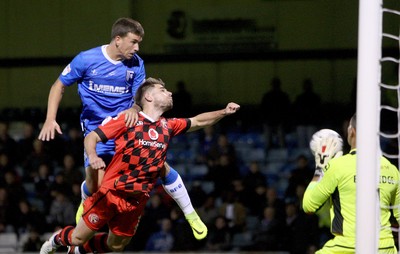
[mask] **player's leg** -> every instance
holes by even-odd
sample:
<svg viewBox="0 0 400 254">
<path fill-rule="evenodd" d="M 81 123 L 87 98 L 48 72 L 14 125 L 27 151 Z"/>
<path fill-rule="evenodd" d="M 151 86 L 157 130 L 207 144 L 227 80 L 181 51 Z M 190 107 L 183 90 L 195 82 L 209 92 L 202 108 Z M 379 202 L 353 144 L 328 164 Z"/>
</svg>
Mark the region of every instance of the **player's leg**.
<svg viewBox="0 0 400 254">
<path fill-rule="evenodd" d="M 81 245 L 88 241 L 96 232 L 89 228 L 84 220 L 80 220 L 76 227 L 71 226 L 67 226 L 60 230 L 54 233 L 48 240 L 44 242 L 40 250 L 40 254 L 51 254 L 55 253 L 60 246 L 70 246 L 77 245 L 75 246 Z"/>
<path fill-rule="evenodd" d="M 81 187 L 81 196 L 82 200 L 78 208 L 76 215 L 76 223 L 78 224 L 83 212 L 83 201 L 84 201 L 90 196 L 94 193 L 95 189 L 97 189 L 98 183 L 98 170 L 93 170 L 90 166 L 85 167 L 85 180 L 82 182 Z M 93 187 L 96 186 L 96 188 Z M 86 161 L 85 164 L 86 165 Z"/>
<path fill-rule="evenodd" d="M 143 212 L 149 199 L 149 193 L 123 193 L 115 191 L 110 191 L 108 195 L 108 199 L 112 201 L 113 205 L 118 206 L 115 211 L 117 211 L 109 222 L 108 224 L 109 228 L 109 235 L 107 241 L 107 245 L 112 251 L 117 252 L 122 252 L 127 244 L 128 245 L 132 237 L 134 236 L 139 225 L 140 219 Z"/>
<path fill-rule="evenodd" d="M 204 239 L 207 235 L 208 230 L 206 226 L 196 212 L 191 202 L 189 195 L 185 186 L 178 172 L 171 167 L 168 163 L 164 163 L 165 171 L 165 176 L 162 178 L 164 190 L 174 199 L 181 209 L 184 214 L 186 219 L 189 223 L 192 229 L 195 238 L 199 240 Z"/>
<path fill-rule="evenodd" d="M 84 157 L 85 175 L 85 179 L 81 185 L 81 195 L 82 201 L 77 211 L 76 216 L 76 224 L 81 219 L 83 209 L 82 203 L 85 199 L 93 194 L 99 187 L 103 178 L 105 171 L 101 170 L 93 170 L 90 166 L 88 159 L 85 152 Z M 114 150 L 113 141 L 110 145 L 108 141 L 106 144 L 101 143 L 97 144 L 96 150 L 99 157 L 103 159 L 106 165 L 108 165 L 113 157 Z"/>
<path fill-rule="evenodd" d="M 119 208 L 113 209 L 115 206 L 109 204 L 114 204 L 119 202 L 114 202 L 114 194 L 113 196 L 107 188 L 101 188 L 92 195 L 92 196 L 85 200 L 83 204 L 84 209 L 82 217 L 74 231 L 68 238 L 70 242 L 69 242 L 63 238 L 62 246 L 69 246 L 68 254 L 91 253 L 107 253 L 112 251 L 108 244 L 109 240 L 109 233 L 95 233 L 105 226 L 118 211 Z M 90 238 L 85 238 L 86 234 L 86 230 L 90 230 L 92 234 Z M 83 227 L 79 226 L 83 225 Z"/>
</svg>

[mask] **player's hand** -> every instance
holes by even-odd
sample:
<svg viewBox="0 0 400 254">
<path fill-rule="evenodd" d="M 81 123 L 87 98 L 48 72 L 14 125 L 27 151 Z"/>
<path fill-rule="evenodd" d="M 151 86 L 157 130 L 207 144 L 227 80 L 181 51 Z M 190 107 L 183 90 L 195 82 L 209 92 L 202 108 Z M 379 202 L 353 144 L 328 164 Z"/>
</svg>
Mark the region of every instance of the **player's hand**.
<svg viewBox="0 0 400 254">
<path fill-rule="evenodd" d="M 38 139 L 44 141 L 49 141 L 55 138 L 55 132 L 57 132 L 59 134 L 63 134 L 59 125 L 55 120 L 49 121 L 46 120 L 39 134 Z"/>
<path fill-rule="evenodd" d="M 135 125 L 138 119 L 138 112 L 136 108 L 132 107 L 119 113 L 118 116 L 121 114 L 125 113 L 125 122 L 127 127 L 131 127 Z"/>
<path fill-rule="evenodd" d="M 236 112 L 240 109 L 240 105 L 237 104 L 233 102 L 229 102 L 231 103 L 228 103 L 224 111 L 224 115 L 228 115 L 232 114 Z"/>
<path fill-rule="evenodd" d="M 315 171 L 315 176 L 323 177 L 326 167 L 331 159 L 339 157 L 343 155 L 342 149 L 343 141 L 340 135 L 332 130 L 324 129 L 319 131 L 314 134 L 310 143 L 310 147 L 315 159 L 316 170 Z"/>
<path fill-rule="evenodd" d="M 92 169 L 97 170 L 101 170 L 105 168 L 106 166 L 105 162 L 101 158 L 96 155 L 91 156 L 87 157 L 89 158 L 89 163 L 92 168 Z"/>
</svg>

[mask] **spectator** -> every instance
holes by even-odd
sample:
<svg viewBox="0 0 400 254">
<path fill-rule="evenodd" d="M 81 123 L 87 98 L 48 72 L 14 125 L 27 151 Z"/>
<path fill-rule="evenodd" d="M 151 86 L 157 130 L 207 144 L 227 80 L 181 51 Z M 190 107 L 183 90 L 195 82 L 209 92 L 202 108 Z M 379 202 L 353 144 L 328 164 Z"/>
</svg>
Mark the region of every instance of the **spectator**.
<svg viewBox="0 0 400 254">
<path fill-rule="evenodd" d="M 33 145 L 35 138 L 36 140 L 34 126 L 29 122 L 25 122 L 23 128 L 23 135 L 21 139 L 17 141 L 18 153 L 18 161 L 24 161 L 27 155 L 31 154 L 33 151 Z"/>
<path fill-rule="evenodd" d="M 80 183 L 84 180 L 84 176 L 83 173 L 80 168 L 76 166 L 75 159 L 72 154 L 65 154 L 63 160 L 63 164 L 60 171 L 64 176 L 65 182 L 71 186 L 75 183 Z"/>
<path fill-rule="evenodd" d="M 4 187 L 0 187 L 0 233 L 7 232 L 13 232 L 14 230 L 12 225 L 10 224 L 13 220 L 13 216 L 16 210 L 15 207 L 10 206 L 9 198 L 7 190 Z"/>
<path fill-rule="evenodd" d="M 223 191 L 231 188 L 231 184 L 234 179 L 238 179 L 240 176 L 239 169 L 235 164 L 231 162 L 228 154 L 222 154 L 216 162 L 210 166 L 208 172 L 205 176 L 206 180 L 212 181 L 214 184 L 214 194 L 219 197 Z"/>
<path fill-rule="evenodd" d="M 202 186 L 200 181 L 194 181 L 191 189 L 189 192 L 189 194 L 193 201 L 192 200 L 192 205 L 196 208 L 201 207 L 204 202 L 205 202 L 207 198 L 207 194 L 204 190 Z M 202 220 L 205 220 L 202 218 L 201 216 Z"/>
<path fill-rule="evenodd" d="M 216 207 L 216 200 L 215 196 L 211 195 L 208 195 L 205 201 L 197 210 L 197 211 L 199 215 L 207 226 L 211 226 L 213 224 L 214 220 L 218 215 L 218 210 Z"/>
<path fill-rule="evenodd" d="M 55 175 L 54 182 L 52 182 L 49 188 L 51 199 L 54 199 L 59 193 L 63 193 L 67 197 L 71 195 L 72 191 L 72 189 L 70 185 L 65 181 L 65 177 L 63 173 L 61 172 L 60 172 Z"/>
<path fill-rule="evenodd" d="M 223 155 L 227 156 L 229 165 L 230 164 L 236 164 L 237 161 L 236 156 L 236 151 L 232 143 L 231 142 L 230 143 L 226 134 L 219 134 L 217 138 L 217 143 L 210 147 L 207 157 L 207 163 L 212 166 L 213 166 L 218 163 L 218 161 L 222 155 Z"/>
<path fill-rule="evenodd" d="M 14 164 L 16 161 L 16 155 L 18 154 L 17 147 L 17 143 L 14 139 L 9 133 L 9 123 L 5 121 L 0 121 L 0 153 L 4 153 L 8 155 L 11 163 Z"/>
<path fill-rule="evenodd" d="M 5 182 L 3 186 L 6 190 L 8 194 L 8 199 L 10 203 L 10 204 L 15 210 L 18 206 L 19 201 L 25 199 L 27 195 L 26 191 L 20 181 L 19 177 L 15 171 L 6 171 L 5 174 L 4 178 Z"/>
<path fill-rule="evenodd" d="M 23 245 L 22 250 L 23 248 L 23 252 L 36 252 L 40 251 L 41 246 L 43 243 L 43 242 L 40 237 L 40 233 L 36 230 L 35 229 L 31 229 L 29 232 L 29 235 L 27 240 Z"/>
<path fill-rule="evenodd" d="M 243 178 L 243 182 L 246 189 L 250 190 L 254 190 L 256 186 L 265 185 L 265 187 L 267 183 L 267 179 L 266 177 L 260 170 L 260 166 L 258 162 L 254 161 L 252 161 L 249 166 L 248 168 L 249 170 L 248 171 Z"/>
<path fill-rule="evenodd" d="M 278 195 L 277 190 L 273 187 L 268 187 L 265 193 L 265 198 L 263 203 L 263 207 L 266 207 L 271 206 L 275 208 L 275 214 L 281 219 L 285 218 L 285 203 Z"/>
<path fill-rule="evenodd" d="M 35 230 L 37 232 L 42 234 L 48 229 L 45 221 L 45 216 L 40 212 L 33 207 L 31 205 L 27 200 L 21 200 L 19 203 L 18 209 L 14 215 L 14 226 L 15 232 L 19 235 Z"/>
<path fill-rule="evenodd" d="M 55 197 L 50 207 L 49 215 L 48 215 L 47 219 L 47 223 L 54 227 L 58 226 L 63 227 L 67 225 L 75 224 L 75 209 L 73 205 L 69 200 L 67 196 L 62 192 L 55 192 Z"/>
<path fill-rule="evenodd" d="M 197 241 L 192 235 L 190 226 L 185 219 L 181 210 L 177 206 L 173 206 L 170 211 L 170 218 L 172 222 L 172 231 L 174 238 L 174 246 L 172 251 L 182 252 L 180 251 L 189 251 L 198 250 L 203 245 L 204 241 Z"/>
<path fill-rule="evenodd" d="M 296 203 L 294 199 L 287 199 L 285 208 L 286 220 L 286 230 L 285 243 L 286 250 L 290 252 L 290 254 L 305 254 L 310 245 L 317 246 L 318 244 L 317 234 L 318 230 L 318 221 L 315 215 L 311 216 L 307 215 L 302 211 L 301 211 L 298 203 Z"/>
<path fill-rule="evenodd" d="M 196 157 L 196 162 L 199 163 L 207 163 L 207 159 L 208 155 L 210 149 L 217 144 L 217 135 L 215 131 L 215 126 L 207 126 L 200 131 L 199 138 L 199 150 Z"/>
<path fill-rule="evenodd" d="M 174 103 L 174 107 L 173 108 L 168 114 L 173 116 L 176 117 L 190 117 L 192 114 L 192 95 L 186 90 L 186 86 L 184 81 L 178 81 L 176 85 L 176 90 L 172 95 Z"/>
<path fill-rule="evenodd" d="M 0 184 L 4 184 L 4 182 L 5 172 L 10 171 L 15 171 L 15 165 L 12 163 L 8 154 L 4 152 L 0 152 Z"/>
<path fill-rule="evenodd" d="M 266 137 L 266 142 L 267 148 L 272 147 L 285 147 L 285 134 L 289 116 L 291 103 L 288 94 L 281 89 L 281 81 L 279 77 L 275 77 L 270 81 L 271 89 L 264 94 L 261 101 L 260 109 L 264 117 L 263 122 L 264 126 L 264 130 Z"/>
<path fill-rule="evenodd" d="M 258 184 L 257 186 L 253 186 L 253 188 L 245 188 L 242 179 L 233 179 L 232 183 L 234 194 L 237 200 L 246 207 L 247 212 L 248 210 L 248 215 L 251 215 L 258 216 L 262 213 L 259 211 L 263 208 L 259 207 L 262 205 L 265 195 L 265 193 L 266 189 L 265 184 Z"/>
<path fill-rule="evenodd" d="M 72 155 L 75 161 L 78 166 L 83 166 L 84 163 L 83 160 L 84 159 L 82 155 L 84 154 L 83 141 L 83 136 L 82 132 L 79 127 L 74 126 L 70 128 L 69 127 L 68 134 L 65 138 L 64 143 L 64 149 L 66 154 L 68 154 Z"/>
<path fill-rule="evenodd" d="M 160 220 L 164 218 L 169 218 L 170 214 L 169 215 L 169 210 L 162 204 L 162 200 L 160 194 L 156 193 L 155 193 L 153 194 L 152 194 L 147 205 L 145 209 L 145 215 L 148 219 L 148 223 L 149 222 L 146 226 L 151 232 L 155 232 L 158 230 L 159 226 Z"/>
<path fill-rule="evenodd" d="M 168 218 L 163 218 L 160 222 L 160 230 L 152 234 L 147 241 L 145 251 L 154 252 L 168 252 L 172 249 L 174 241 L 174 237 L 172 233 L 171 232 L 172 227 L 172 223 L 170 219 Z"/>
<path fill-rule="evenodd" d="M 81 184 L 78 182 L 76 182 L 72 184 L 72 193 L 70 197 L 69 197 L 71 202 L 76 210 L 77 210 L 81 202 L 81 197 L 80 188 Z"/>
<path fill-rule="evenodd" d="M 24 173 L 23 177 L 28 181 L 33 181 L 34 176 L 37 174 L 39 166 L 44 163 L 49 165 L 53 162 L 54 162 L 48 152 L 43 141 L 36 139 L 33 142 L 33 151 L 29 154 L 28 154 L 26 158 L 22 163 L 21 165 L 23 169 Z"/>
<path fill-rule="evenodd" d="M 54 176 L 52 173 L 49 165 L 45 163 L 42 163 L 39 167 L 37 175 L 34 178 L 35 192 L 36 196 L 38 199 L 43 201 L 44 209 L 47 212 L 49 208 L 52 200 L 51 194 L 51 190 L 53 183 L 55 180 Z"/>
<path fill-rule="evenodd" d="M 219 208 L 219 215 L 223 216 L 227 219 L 229 228 L 232 235 L 236 233 L 243 232 L 245 227 L 246 219 L 247 214 L 246 207 L 235 198 L 233 190 L 226 190 L 223 194 L 222 199 L 222 203 Z"/>
<path fill-rule="evenodd" d="M 298 147 L 303 148 L 307 148 L 312 136 L 316 131 L 318 123 L 320 125 L 321 113 L 321 99 L 319 95 L 313 91 L 313 81 L 309 78 L 303 79 L 303 89 L 302 93 L 297 96 L 293 105 L 293 114 L 297 133 Z"/>
<path fill-rule="evenodd" d="M 309 159 L 304 155 L 299 155 L 296 160 L 296 168 L 293 169 L 290 174 L 288 181 L 288 185 L 285 192 L 285 197 L 294 197 L 296 193 L 296 188 L 300 185 L 307 186 L 308 184 L 311 180 L 314 174 L 314 170 L 309 164 Z"/>
<path fill-rule="evenodd" d="M 260 170 L 260 166 L 257 161 L 252 161 L 249 166 L 249 171 L 244 175 L 243 180 L 244 187 L 246 195 L 243 199 L 243 203 L 248 209 L 250 215 L 261 216 L 263 208 L 263 202 L 265 198 L 265 193 L 267 185 L 267 178 Z"/>
<path fill-rule="evenodd" d="M 264 208 L 263 215 L 260 222 L 260 229 L 255 232 L 254 241 L 254 245 L 252 250 L 263 251 L 275 251 L 282 250 L 285 243 L 283 240 L 284 238 L 284 233 L 286 229 L 285 223 L 276 216 L 276 211 L 275 207 L 269 206 Z"/>
<path fill-rule="evenodd" d="M 231 249 L 231 235 L 226 218 L 224 216 L 220 215 L 215 218 L 214 221 L 213 225 L 209 227 L 209 235 L 206 246 L 206 250 L 209 251 L 227 251 Z"/>
</svg>

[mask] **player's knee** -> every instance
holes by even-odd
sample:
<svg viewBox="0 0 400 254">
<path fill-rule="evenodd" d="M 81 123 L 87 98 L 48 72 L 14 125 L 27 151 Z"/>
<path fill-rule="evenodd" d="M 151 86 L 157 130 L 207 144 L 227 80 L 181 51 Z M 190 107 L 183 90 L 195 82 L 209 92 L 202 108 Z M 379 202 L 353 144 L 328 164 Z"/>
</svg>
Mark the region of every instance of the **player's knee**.
<svg viewBox="0 0 400 254">
<path fill-rule="evenodd" d="M 107 244 L 108 248 L 114 252 L 122 252 L 126 246 L 130 241 L 131 238 L 129 237 L 120 237 L 110 234 L 107 240 Z"/>
</svg>

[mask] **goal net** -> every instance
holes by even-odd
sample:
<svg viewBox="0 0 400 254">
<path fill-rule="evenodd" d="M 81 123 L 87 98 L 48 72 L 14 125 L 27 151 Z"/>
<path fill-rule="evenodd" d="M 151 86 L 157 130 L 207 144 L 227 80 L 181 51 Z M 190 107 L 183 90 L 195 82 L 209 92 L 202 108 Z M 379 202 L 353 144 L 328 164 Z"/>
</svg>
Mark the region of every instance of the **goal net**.
<svg viewBox="0 0 400 254">
<path fill-rule="evenodd" d="M 400 99 L 399 72 L 399 34 L 400 0 L 395 0 L 359 0 L 359 21 L 357 91 L 357 128 L 358 132 L 357 141 L 357 216 L 356 220 L 357 224 L 356 253 L 369 254 L 378 253 L 378 244 L 380 225 L 379 214 L 380 210 L 378 193 L 379 171 L 379 159 L 382 154 L 399 168 L 400 120 L 400 110 L 399 103 Z M 398 237 L 399 225 L 393 220 L 392 228 L 394 236 Z M 400 209 L 399 207 L 391 207 L 391 209 Z"/>
</svg>

